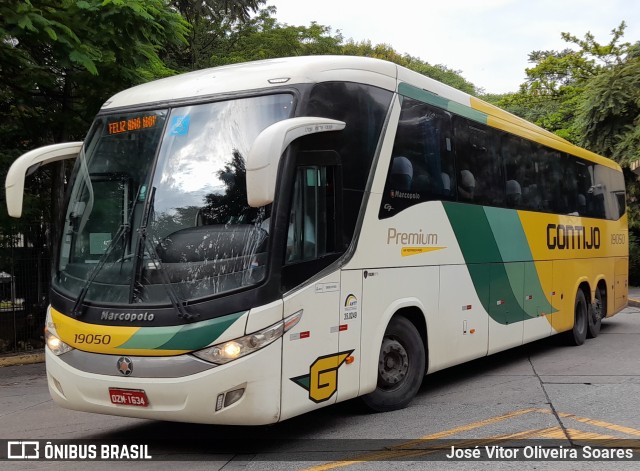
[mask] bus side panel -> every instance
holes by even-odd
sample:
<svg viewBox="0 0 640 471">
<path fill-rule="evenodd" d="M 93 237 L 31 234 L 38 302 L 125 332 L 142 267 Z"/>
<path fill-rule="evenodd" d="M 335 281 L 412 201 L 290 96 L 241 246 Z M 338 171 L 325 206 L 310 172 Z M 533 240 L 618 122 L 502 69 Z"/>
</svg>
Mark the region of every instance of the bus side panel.
<svg viewBox="0 0 640 471">
<path fill-rule="evenodd" d="M 360 369 L 362 358 L 361 342 L 367 341 L 361 337 L 362 311 L 362 296 L 363 274 L 362 270 L 346 270 L 341 273 L 341 286 L 339 332 L 339 352 L 351 351 L 351 362 L 347 365 L 338 369 L 338 402 L 356 397 L 359 393 L 360 385 Z"/>
<path fill-rule="evenodd" d="M 336 402 L 337 394 L 337 369 L 348 368 L 352 375 L 358 375 L 357 369 L 344 364 L 348 354 L 339 351 L 340 271 L 328 275 L 284 297 L 284 318 L 302 310 L 303 314 L 298 324 L 284 334 L 282 354 L 282 396 L 281 421 L 289 418 Z"/>
<path fill-rule="evenodd" d="M 402 268 L 374 269 L 365 270 L 366 276 L 363 272 L 362 340 L 360 394 L 370 393 L 376 388 L 380 350 L 385 330 L 392 316 L 404 308 L 418 308 L 426 317 L 429 353 L 428 358 L 428 369 L 434 360 L 432 354 L 445 351 L 451 340 L 444 332 L 438 316 L 439 267 L 406 267 Z"/>
<path fill-rule="evenodd" d="M 553 305 L 557 310 L 552 317 L 552 326 L 555 332 L 562 332 L 572 329 L 574 322 L 574 310 L 576 295 L 578 288 L 582 282 L 590 282 L 588 274 L 592 271 L 592 267 L 595 261 L 587 259 L 575 259 L 571 260 L 557 260 L 553 261 L 553 271 L 554 289 L 555 293 Z"/>
<path fill-rule="evenodd" d="M 539 288 L 546 283 L 542 283 L 538 280 L 552 280 L 553 268 L 552 262 L 548 261 L 541 262 L 526 262 L 524 265 L 524 295 L 523 304 L 526 315 L 524 326 L 523 343 L 525 343 L 550 336 L 552 333 L 551 325 L 554 308 L 549 303 L 549 299 L 553 300 L 551 293 L 539 292 Z"/>
<path fill-rule="evenodd" d="M 612 315 L 627 306 L 628 298 L 628 259 L 626 258 L 615 260 L 615 288 L 614 286 L 615 301 L 612 310 L 608 310 L 608 315 Z M 609 299 L 613 298 L 609 295 Z"/>
<path fill-rule="evenodd" d="M 428 326 L 433 339 L 430 345 L 430 372 L 487 355 L 489 335 L 489 318 L 479 297 L 489 297 L 489 285 L 483 286 L 474 286 L 467 267 L 463 265 L 440 266 L 440 300 L 438 313 L 435 317 L 436 322 Z"/>
<path fill-rule="evenodd" d="M 524 312 L 521 305 L 524 291 L 524 264 L 520 262 L 486 264 L 485 268 L 490 284 L 489 312 L 492 319 L 489 326 L 489 354 L 522 345 L 524 328 Z"/>
</svg>

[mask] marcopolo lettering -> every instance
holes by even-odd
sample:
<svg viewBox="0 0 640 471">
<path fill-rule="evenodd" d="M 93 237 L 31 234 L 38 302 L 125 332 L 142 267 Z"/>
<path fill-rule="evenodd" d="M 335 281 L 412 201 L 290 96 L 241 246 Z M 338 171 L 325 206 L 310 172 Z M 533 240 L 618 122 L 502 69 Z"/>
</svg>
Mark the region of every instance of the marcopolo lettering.
<svg viewBox="0 0 640 471">
<path fill-rule="evenodd" d="M 154 320 L 155 316 L 153 313 L 144 312 L 144 313 L 118 312 L 113 312 L 104 310 L 101 314 L 101 320 L 118 321 L 128 321 L 132 322 L 141 321 L 147 321 L 149 322 Z"/>
<path fill-rule="evenodd" d="M 547 224 L 547 245 L 550 250 L 558 249 L 565 250 L 599 249 L 601 244 L 601 238 L 600 229 L 596 227 L 576 226 L 557 224 Z"/>
</svg>

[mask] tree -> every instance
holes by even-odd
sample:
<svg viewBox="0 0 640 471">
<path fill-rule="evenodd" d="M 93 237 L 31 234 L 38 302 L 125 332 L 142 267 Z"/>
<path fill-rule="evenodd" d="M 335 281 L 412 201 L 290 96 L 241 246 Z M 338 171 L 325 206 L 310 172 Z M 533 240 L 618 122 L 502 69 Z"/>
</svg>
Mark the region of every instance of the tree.
<svg viewBox="0 0 640 471">
<path fill-rule="evenodd" d="M 535 51 L 530 54 L 530 60 L 535 65 L 526 70 L 528 79 L 521 87 L 518 93 L 500 97 L 495 103 L 577 144 L 617 161 L 624 169 L 626 182 L 630 237 L 631 260 L 640 260 L 640 183 L 628 168 L 630 162 L 640 158 L 640 42 L 633 44 L 622 41 L 626 24 L 622 22 L 611 34 L 611 40 L 605 44 L 598 43 L 590 32 L 582 40 L 568 33 L 561 34 L 564 40 L 575 47 L 559 51 Z M 640 267 L 631 265 L 630 280 L 632 284 L 640 285 Z"/>
<path fill-rule="evenodd" d="M 580 134 L 576 127 L 576 112 L 582 99 L 584 88 L 587 82 L 609 68 L 624 61 L 631 45 L 622 40 L 626 26 L 624 22 L 611 31 L 611 40 L 605 44 L 600 44 L 591 33 L 587 32 L 582 40 L 568 33 L 562 33 L 563 40 L 573 46 L 560 51 L 534 51 L 529 54 L 529 61 L 534 65 L 526 69 L 527 81 L 521 85 L 519 92 L 502 97 L 496 104 L 545 128 L 574 143 L 580 142 Z"/>
<path fill-rule="evenodd" d="M 159 58 L 158 52 L 164 44 L 184 42 L 188 26 L 178 14 L 169 10 L 164 0 L 5 0 L 0 6 L 0 133 L 3 137 L 0 147 L 0 165 L 5 168 L 22 152 L 45 144 L 82 139 L 93 117 L 107 98 L 116 91 L 147 80 L 172 73 Z M 32 216 L 42 220 L 55 220 L 61 216 L 62 198 L 65 175 L 64 162 L 50 166 L 26 191 L 38 194 L 42 203 Z M 50 188 L 50 200 L 40 192 Z M 51 207 L 51 214 L 44 210 Z"/>
<path fill-rule="evenodd" d="M 237 35 L 237 31 L 246 23 L 250 21 L 251 15 L 259 10 L 260 6 L 265 4 L 267 0 L 171 0 L 170 3 L 191 26 L 186 44 L 168 45 L 165 52 L 165 58 L 170 65 L 181 71 L 195 70 L 210 67 L 218 62 L 215 58 L 219 51 Z"/>
<path fill-rule="evenodd" d="M 577 117 L 577 127 L 581 136 L 581 144 L 599 153 L 609 156 L 625 168 L 629 221 L 629 228 L 634 237 L 631 241 L 631 250 L 636 258 L 640 257 L 640 247 L 637 243 L 640 239 L 640 209 L 638 205 L 640 198 L 640 185 L 636 175 L 629 171 L 629 163 L 640 158 L 640 42 L 630 48 L 624 59 L 613 63 L 586 84 Z M 634 267 L 637 271 L 633 273 L 635 285 L 640 284 L 640 267 Z"/>
</svg>

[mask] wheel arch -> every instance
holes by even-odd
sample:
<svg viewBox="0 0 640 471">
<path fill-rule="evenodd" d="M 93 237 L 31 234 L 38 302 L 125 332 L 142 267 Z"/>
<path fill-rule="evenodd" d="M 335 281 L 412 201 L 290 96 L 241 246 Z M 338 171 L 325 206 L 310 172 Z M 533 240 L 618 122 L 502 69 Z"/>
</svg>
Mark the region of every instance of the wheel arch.
<svg viewBox="0 0 640 471">
<path fill-rule="evenodd" d="M 407 318 L 416 328 L 423 342 L 425 353 L 425 375 L 429 368 L 428 339 L 428 329 L 424 306 L 419 299 L 411 297 L 398 299 L 391 303 L 385 310 L 381 320 L 376 326 L 374 335 L 366 343 L 368 347 L 364 348 L 365 342 L 362 343 L 363 347 L 362 357 L 364 360 L 361 371 L 361 382 L 360 395 L 365 394 L 374 390 L 376 386 L 378 370 L 378 362 L 379 350 L 387 327 L 393 318 L 397 316 L 401 316 Z"/>
</svg>

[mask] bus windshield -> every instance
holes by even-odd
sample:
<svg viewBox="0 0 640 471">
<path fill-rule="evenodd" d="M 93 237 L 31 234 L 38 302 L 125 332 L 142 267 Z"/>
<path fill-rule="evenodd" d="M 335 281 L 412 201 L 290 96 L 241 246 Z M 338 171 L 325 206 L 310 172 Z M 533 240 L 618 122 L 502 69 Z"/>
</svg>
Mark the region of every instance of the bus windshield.
<svg viewBox="0 0 640 471">
<path fill-rule="evenodd" d="M 275 122 L 292 117 L 293 97 L 287 93 L 141 112 L 133 112 L 97 117 L 75 167 L 54 285 L 61 292 L 89 302 L 167 304 L 172 297 L 182 301 L 193 300 L 261 283 L 266 274 L 269 207 L 255 208 L 248 207 L 246 195 L 245 159 L 255 138 L 264 129 Z"/>
</svg>

